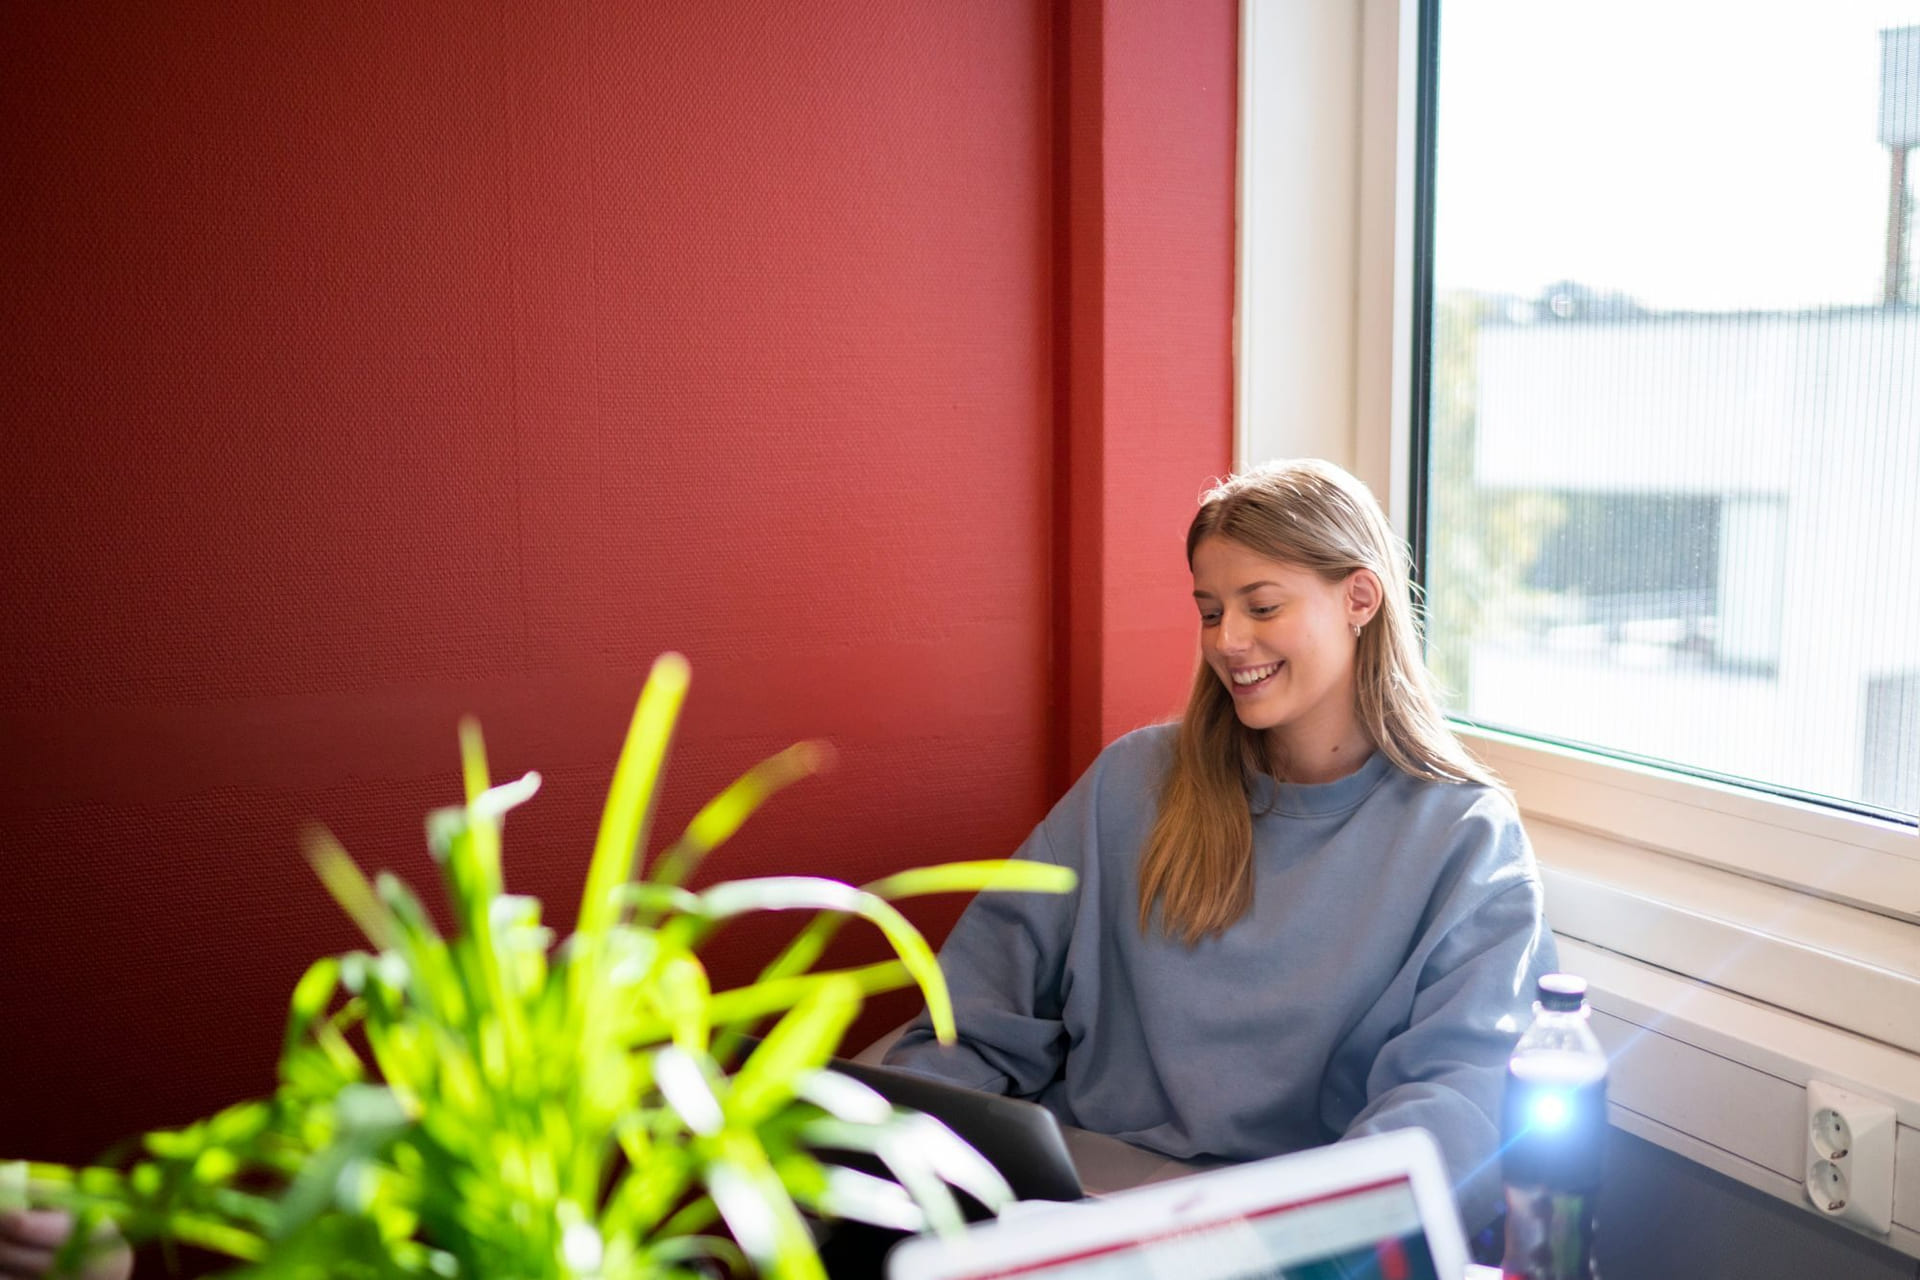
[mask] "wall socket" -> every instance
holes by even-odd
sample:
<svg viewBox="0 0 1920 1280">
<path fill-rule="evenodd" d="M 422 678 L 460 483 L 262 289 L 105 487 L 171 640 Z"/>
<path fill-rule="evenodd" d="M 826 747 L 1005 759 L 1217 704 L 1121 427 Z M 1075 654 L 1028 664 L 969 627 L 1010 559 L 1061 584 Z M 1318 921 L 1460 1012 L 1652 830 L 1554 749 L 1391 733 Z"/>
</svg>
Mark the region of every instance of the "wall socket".
<svg viewBox="0 0 1920 1280">
<path fill-rule="evenodd" d="M 1819 1212 L 1877 1234 L 1888 1234 L 1891 1224 L 1896 1115 L 1890 1106 L 1823 1081 L 1809 1081 L 1807 1086 L 1805 1187 L 1810 1201 Z"/>
</svg>

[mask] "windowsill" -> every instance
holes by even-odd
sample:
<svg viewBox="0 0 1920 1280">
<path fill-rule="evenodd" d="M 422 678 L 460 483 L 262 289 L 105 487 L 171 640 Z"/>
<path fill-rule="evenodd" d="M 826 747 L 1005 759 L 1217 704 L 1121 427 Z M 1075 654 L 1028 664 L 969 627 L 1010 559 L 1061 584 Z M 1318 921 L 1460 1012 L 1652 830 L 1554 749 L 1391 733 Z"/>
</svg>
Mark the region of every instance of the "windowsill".
<svg viewBox="0 0 1920 1280">
<path fill-rule="evenodd" d="M 1782 886 L 1799 898 L 1819 899 L 1912 925 L 1920 925 L 1920 830 L 1911 824 L 1876 819 L 1815 804 L 1781 798 L 1477 728 L 1456 726 L 1468 746 L 1512 787 L 1529 822 L 1545 820 L 1593 833 L 1601 843 L 1658 853 L 1732 873 L 1734 879 Z M 1896 936 L 1920 937 L 1909 929 Z"/>
<path fill-rule="evenodd" d="M 1541 865 L 1554 929 L 1560 934 L 1915 1055 L 1920 1055 L 1920 926 L 1528 815 L 1527 827 Z"/>
</svg>

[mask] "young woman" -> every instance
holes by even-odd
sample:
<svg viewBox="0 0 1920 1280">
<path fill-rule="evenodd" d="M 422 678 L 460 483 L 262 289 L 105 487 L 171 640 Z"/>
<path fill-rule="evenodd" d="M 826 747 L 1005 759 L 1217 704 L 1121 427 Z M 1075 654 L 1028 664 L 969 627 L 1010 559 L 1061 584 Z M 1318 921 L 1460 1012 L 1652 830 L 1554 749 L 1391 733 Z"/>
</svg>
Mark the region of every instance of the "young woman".
<svg viewBox="0 0 1920 1280">
<path fill-rule="evenodd" d="M 942 1049 L 920 1019 L 889 1051 L 886 1061 L 984 1090 L 1035 1098 L 1068 1123 L 1180 1158 L 1254 1159 L 1389 1129 L 1419 1125 L 1435 1137 L 1449 1166 L 1470 1232 L 1499 1212 L 1498 1118 L 1505 1060 L 1526 1020 L 1536 978 L 1555 963 L 1536 867 L 1513 806 L 1499 784 L 1462 749 L 1443 722 L 1421 657 L 1403 547 L 1365 486 L 1331 464 L 1297 460 L 1232 478 L 1205 495 L 1187 537 L 1203 658 L 1181 721 L 1128 733 L 1108 747 L 1021 847 L 1020 856 L 1073 866 L 1080 885 L 1069 897 L 983 894 L 971 904 L 942 949 L 961 1041 Z"/>
</svg>

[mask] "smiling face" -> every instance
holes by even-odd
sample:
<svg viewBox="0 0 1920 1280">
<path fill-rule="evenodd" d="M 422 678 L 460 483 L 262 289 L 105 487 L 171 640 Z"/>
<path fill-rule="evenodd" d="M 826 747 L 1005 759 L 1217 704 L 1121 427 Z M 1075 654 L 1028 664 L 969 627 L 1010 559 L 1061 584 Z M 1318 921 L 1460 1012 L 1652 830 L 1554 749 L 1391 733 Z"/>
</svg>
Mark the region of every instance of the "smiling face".
<svg viewBox="0 0 1920 1280">
<path fill-rule="evenodd" d="M 1359 766 L 1372 745 L 1359 722 L 1355 695 L 1356 625 L 1368 622 L 1377 608 L 1379 585 L 1373 574 L 1361 569 L 1332 584 L 1312 570 L 1268 558 L 1240 543 L 1221 537 L 1205 537 L 1193 550 L 1194 595 L 1201 621 L 1201 648 L 1206 661 L 1231 696 L 1238 719 L 1248 728 L 1268 731 L 1293 781 L 1318 781 L 1338 777 Z"/>
</svg>

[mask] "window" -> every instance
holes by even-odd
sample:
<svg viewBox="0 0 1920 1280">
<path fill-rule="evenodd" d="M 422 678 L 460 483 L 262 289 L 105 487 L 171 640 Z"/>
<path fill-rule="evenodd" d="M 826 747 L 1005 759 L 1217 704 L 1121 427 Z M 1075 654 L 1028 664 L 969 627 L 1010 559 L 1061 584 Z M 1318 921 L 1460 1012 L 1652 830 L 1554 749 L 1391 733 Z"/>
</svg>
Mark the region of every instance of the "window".
<svg viewBox="0 0 1920 1280">
<path fill-rule="evenodd" d="M 1413 477 L 1432 660 L 1465 722 L 1908 825 L 1920 811 L 1920 286 L 1912 211 L 1920 133 L 1920 5 L 1911 0 L 1849 0 L 1765 9 L 1706 0 L 1627 0 L 1611 5 L 1543 5 L 1530 0 L 1442 0 L 1429 7 L 1431 99 L 1424 333 Z"/>
<path fill-rule="evenodd" d="M 1252 0 L 1243 5 L 1235 404 L 1238 461 L 1317 454 L 1346 464 L 1370 484 L 1424 565 L 1432 661 L 1455 692 L 1456 727 L 1514 789 L 1565 923 L 1587 941 L 1805 1013 L 1831 988 L 1803 963 L 1809 948 L 1903 975 L 1920 1028 L 1920 695 L 1920 538 L 1913 495 L 1920 492 L 1920 305 L 1884 296 L 1890 278 L 1918 288 L 1911 253 L 1888 273 L 1889 230 L 1920 240 L 1909 216 L 1889 223 L 1898 170 L 1920 187 L 1920 156 L 1882 141 L 1920 134 L 1919 0 L 1771 8 L 1760 21 L 1735 4 L 1532 5 L 1522 0 L 1368 0 L 1352 9 Z M 1736 973 L 1683 952 L 1702 912 L 1749 932 Z M 1790 931 L 1801 950 L 1755 959 Z M 1739 81 L 1760 67 L 1765 92 Z"/>
</svg>

